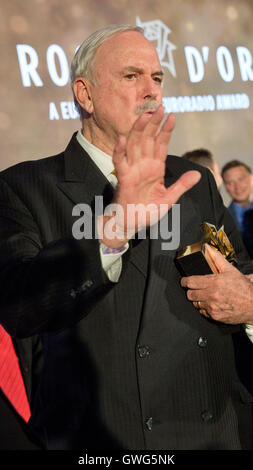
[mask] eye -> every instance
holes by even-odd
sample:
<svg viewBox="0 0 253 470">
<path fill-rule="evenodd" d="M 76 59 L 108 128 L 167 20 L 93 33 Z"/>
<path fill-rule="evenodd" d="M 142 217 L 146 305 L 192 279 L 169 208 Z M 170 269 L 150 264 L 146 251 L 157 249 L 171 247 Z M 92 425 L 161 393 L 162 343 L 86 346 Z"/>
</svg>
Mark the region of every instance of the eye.
<svg viewBox="0 0 253 470">
<path fill-rule="evenodd" d="M 160 76 L 154 76 L 153 79 L 154 81 L 160 84 L 162 84 L 162 77 Z"/>
<path fill-rule="evenodd" d="M 128 80 L 134 80 L 132 79 L 136 78 L 136 74 L 129 74 L 125 75 L 125 78 Z"/>
</svg>

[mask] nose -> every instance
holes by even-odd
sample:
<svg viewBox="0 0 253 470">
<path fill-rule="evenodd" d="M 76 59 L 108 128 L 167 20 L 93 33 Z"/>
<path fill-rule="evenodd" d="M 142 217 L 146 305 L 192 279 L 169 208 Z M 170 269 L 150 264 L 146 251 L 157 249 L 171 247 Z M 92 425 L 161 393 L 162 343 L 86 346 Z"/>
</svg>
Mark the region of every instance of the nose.
<svg viewBox="0 0 253 470">
<path fill-rule="evenodd" d="M 145 77 L 143 77 L 142 86 L 142 98 L 146 100 L 149 100 L 156 99 L 158 95 L 160 92 L 160 85 L 157 84 L 152 77 L 148 76 Z"/>
<path fill-rule="evenodd" d="M 234 185 L 234 190 L 237 192 L 240 188 L 240 183 L 239 182 L 235 182 Z"/>
</svg>

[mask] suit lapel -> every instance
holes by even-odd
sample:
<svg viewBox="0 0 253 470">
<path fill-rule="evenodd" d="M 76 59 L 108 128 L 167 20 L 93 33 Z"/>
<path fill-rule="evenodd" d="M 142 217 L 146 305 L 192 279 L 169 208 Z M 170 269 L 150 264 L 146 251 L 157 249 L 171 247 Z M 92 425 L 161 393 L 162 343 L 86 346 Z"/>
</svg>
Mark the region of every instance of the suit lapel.
<svg viewBox="0 0 253 470">
<path fill-rule="evenodd" d="M 147 237 L 146 239 L 141 240 L 140 239 L 138 244 L 134 241 L 130 241 L 130 245 L 129 260 L 143 275 L 145 277 L 147 277 L 148 267 L 149 253 L 149 249 L 150 241 Z"/>
<path fill-rule="evenodd" d="M 78 142 L 76 138 L 76 134 L 74 134 L 64 154 L 65 174 L 65 180 L 59 183 L 58 182 L 58 187 L 70 200 L 76 204 L 83 203 L 90 205 L 94 211 L 95 203 L 95 196 L 103 196 L 105 204 L 109 204 L 113 195 L 113 189 L 109 182 Z"/>
</svg>

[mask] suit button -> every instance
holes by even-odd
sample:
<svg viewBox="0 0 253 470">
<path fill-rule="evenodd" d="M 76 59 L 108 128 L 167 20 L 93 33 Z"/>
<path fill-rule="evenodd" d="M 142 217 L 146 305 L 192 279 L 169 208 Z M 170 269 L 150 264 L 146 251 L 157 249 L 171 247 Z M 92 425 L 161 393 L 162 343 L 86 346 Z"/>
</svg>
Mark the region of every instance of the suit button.
<svg viewBox="0 0 253 470">
<path fill-rule="evenodd" d="M 139 344 L 138 349 L 138 353 L 140 358 L 143 358 L 149 356 L 150 352 L 150 350 L 148 346 L 140 346 Z"/>
<path fill-rule="evenodd" d="M 153 422 L 153 418 L 151 417 L 147 419 L 145 425 L 146 423 L 146 428 L 150 431 L 152 431 Z"/>
<path fill-rule="evenodd" d="M 206 337 L 199 337 L 198 342 L 198 346 L 202 348 L 205 348 L 207 345 L 208 341 Z"/>
<path fill-rule="evenodd" d="M 84 291 L 83 292 L 89 289 L 94 283 L 92 280 L 88 280 L 86 281 L 81 285 L 80 290 L 80 291 Z"/>
<path fill-rule="evenodd" d="M 73 289 L 71 289 L 70 294 L 70 295 L 74 300 L 77 296 L 77 291 L 76 291 Z"/>
<path fill-rule="evenodd" d="M 206 410 L 202 412 L 201 415 L 202 419 L 204 422 L 208 422 L 212 420 L 213 416 L 212 412 L 207 410 Z"/>
</svg>

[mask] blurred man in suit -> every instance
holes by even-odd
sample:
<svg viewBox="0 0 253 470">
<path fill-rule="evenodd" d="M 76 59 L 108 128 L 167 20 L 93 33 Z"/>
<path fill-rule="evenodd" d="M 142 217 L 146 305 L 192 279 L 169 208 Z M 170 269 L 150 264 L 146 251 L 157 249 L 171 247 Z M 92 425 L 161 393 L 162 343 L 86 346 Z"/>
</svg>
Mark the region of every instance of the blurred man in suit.
<svg viewBox="0 0 253 470">
<path fill-rule="evenodd" d="M 182 157 L 188 160 L 203 166 L 209 169 L 212 173 L 215 179 L 217 186 L 219 190 L 222 184 L 222 179 L 220 171 L 220 169 L 212 154 L 209 150 L 203 148 L 199 148 L 191 151 L 189 151 L 183 154 Z"/>
<path fill-rule="evenodd" d="M 227 191 L 231 197 L 232 201 L 228 208 L 236 223 L 242 235 L 243 240 L 250 255 L 253 259 L 253 203 L 251 199 L 252 186 L 251 171 L 250 167 L 244 163 L 238 160 L 234 160 L 227 163 L 222 169 L 222 176 Z"/>
</svg>

